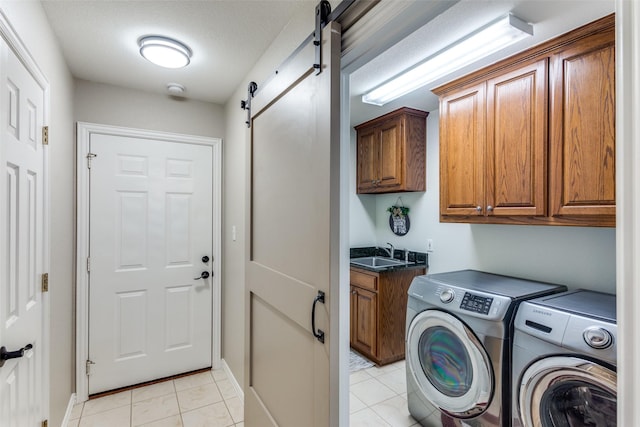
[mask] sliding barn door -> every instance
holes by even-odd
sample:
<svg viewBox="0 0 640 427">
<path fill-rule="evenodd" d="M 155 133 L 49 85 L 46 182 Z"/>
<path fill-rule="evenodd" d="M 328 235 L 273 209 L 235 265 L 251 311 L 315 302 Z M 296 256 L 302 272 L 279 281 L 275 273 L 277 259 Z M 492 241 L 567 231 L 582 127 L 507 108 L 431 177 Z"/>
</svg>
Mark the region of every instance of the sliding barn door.
<svg viewBox="0 0 640 427">
<path fill-rule="evenodd" d="M 323 30 L 321 72 L 317 74 L 313 41 L 298 51 L 256 95 L 252 102 L 250 161 L 248 187 L 249 207 L 246 276 L 247 281 L 246 332 L 245 338 L 247 354 L 245 398 L 245 423 L 248 427 L 283 426 L 329 426 L 329 332 L 330 282 L 337 279 L 338 260 L 339 140 L 339 80 L 340 26 L 331 22 Z M 315 300 L 315 332 L 312 328 L 312 315 Z"/>
</svg>

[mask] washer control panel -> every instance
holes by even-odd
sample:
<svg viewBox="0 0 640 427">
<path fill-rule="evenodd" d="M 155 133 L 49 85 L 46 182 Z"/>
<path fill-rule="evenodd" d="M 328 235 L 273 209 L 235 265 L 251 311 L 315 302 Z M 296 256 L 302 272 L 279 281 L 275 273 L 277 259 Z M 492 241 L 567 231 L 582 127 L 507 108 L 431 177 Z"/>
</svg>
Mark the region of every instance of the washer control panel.
<svg viewBox="0 0 640 427">
<path fill-rule="evenodd" d="M 464 296 L 460 305 L 460 308 L 466 310 L 482 314 L 489 314 L 493 298 L 484 296 L 476 295 L 469 292 L 465 292 Z"/>
</svg>

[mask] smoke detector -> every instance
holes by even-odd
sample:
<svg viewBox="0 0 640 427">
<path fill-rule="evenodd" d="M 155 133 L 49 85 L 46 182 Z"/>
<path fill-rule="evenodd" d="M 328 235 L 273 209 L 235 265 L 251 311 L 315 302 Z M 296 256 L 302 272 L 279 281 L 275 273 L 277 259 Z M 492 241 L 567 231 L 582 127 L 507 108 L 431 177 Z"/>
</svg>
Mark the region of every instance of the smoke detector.
<svg viewBox="0 0 640 427">
<path fill-rule="evenodd" d="M 176 83 L 170 83 L 168 84 L 167 85 L 167 90 L 170 95 L 175 96 L 184 96 L 186 89 L 183 85 Z"/>
</svg>

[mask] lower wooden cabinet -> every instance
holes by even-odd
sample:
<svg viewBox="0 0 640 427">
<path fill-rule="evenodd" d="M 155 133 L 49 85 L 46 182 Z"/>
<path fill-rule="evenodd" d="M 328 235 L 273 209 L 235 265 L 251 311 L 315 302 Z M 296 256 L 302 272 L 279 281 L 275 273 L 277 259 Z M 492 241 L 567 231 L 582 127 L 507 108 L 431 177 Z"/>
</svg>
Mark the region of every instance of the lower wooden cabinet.
<svg viewBox="0 0 640 427">
<path fill-rule="evenodd" d="M 405 331 L 407 296 L 408 289 L 414 277 L 425 274 L 425 268 L 417 268 L 375 272 L 352 267 L 350 271 L 350 308 L 351 312 L 350 331 L 350 346 L 380 366 L 405 358 Z"/>
</svg>

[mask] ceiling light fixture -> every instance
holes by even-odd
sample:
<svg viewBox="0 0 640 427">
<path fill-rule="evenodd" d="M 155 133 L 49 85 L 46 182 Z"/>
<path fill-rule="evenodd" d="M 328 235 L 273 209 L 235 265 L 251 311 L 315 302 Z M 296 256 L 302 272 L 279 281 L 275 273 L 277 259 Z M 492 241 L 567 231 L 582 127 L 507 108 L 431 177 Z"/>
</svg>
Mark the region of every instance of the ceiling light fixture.
<svg viewBox="0 0 640 427">
<path fill-rule="evenodd" d="M 192 53 L 191 49 L 183 43 L 170 38 L 159 36 L 147 36 L 138 40 L 140 54 L 146 59 L 155 64 L 167 68 L 182 68 L 189 64 Z"/>
<path fill-rule="evenodd" d="M 527 37 L 533 35 L 533 26 L 512 15 L 508 14 L 476 30 L 400 74 L 366 94 L 362 96 L 362 102 L 375 105 L 381 106 L 461 68 Z"/>
</svg>

